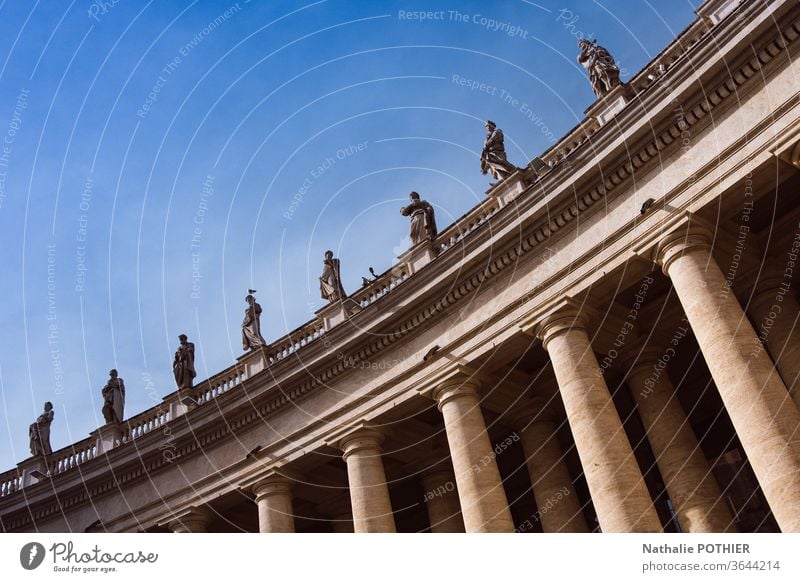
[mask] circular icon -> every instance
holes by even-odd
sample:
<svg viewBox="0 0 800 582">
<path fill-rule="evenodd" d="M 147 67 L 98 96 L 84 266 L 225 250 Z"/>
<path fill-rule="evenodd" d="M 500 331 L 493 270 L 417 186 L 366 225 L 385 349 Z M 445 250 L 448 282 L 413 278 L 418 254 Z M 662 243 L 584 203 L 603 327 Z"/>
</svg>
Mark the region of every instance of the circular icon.
<svg viewBox="0 0 800 582">
<path fill-rule="evenodd" d="M 45 549 L 42 544 L 35 542 L 30 542 L 23 546 L 20 552 L 20 562 L 23 568 L 27 570 L 32 570 L 41 565 L 45 557 Z"/>
</svg>

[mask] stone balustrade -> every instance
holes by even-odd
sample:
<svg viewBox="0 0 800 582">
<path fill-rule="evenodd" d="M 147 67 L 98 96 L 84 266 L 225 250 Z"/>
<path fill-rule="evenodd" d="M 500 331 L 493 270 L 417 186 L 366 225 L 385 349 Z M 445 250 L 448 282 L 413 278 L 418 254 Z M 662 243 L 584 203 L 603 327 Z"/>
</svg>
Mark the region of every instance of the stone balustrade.
<svg viewBox="0 0 800 582">
<path fill-rule="evenodd" d="M 96 454 L 96 440 L 90 437 L 61 449 L 52 453 L 48 460 L 53 475 L 57 475 L 63 473 L 95 458 Z"/>
<path fill-rule="evenodd" d="M 246 369 L 238 365 L 234 365 L 203 382 L 195 386 L 196 401 L 200 404 L 207 403 L 241 384 L 246 378 Z"/>
<path fill-rule="evenodd" d="M 320 338 L 325 332 L 324 327 L 322 322 L 318 320 L 312 320 L 283 337 L 268 345 L 265 349 L 268 364 L 273 364 L 293 354 L 303 347 Z"/>
<path fill-rule="evenodd" d="M 488 198 L 461 217 L 439 234 L 435 242 L 440 254 L 454 247 L 477 229 L 487 223 L 490 219 L 500 208 L 500 204 L 495 198 Z"/>
<path fill-rule="evenodd" d="M 349 299 L 359 306 L 363 309 L 369 306 L 382 297 L 393 290 L 410 276 L 409 270 L 404 264 L 400 263 L 382 274 L 361 289 L 350 295 Z"/>
<path fill-rule="evenodd" d="M 12 494 L 21 488 L 21 477 L 16 468 L 15 468 L 0 474 L 0 497 L 3 497 Z"/>
<path fill-rule="evenodd" d="M 127 420 L 123 432 L 123 442 L 129 442 L 163 426 L 172 418 L 169 410 L 162 406 L 158 406 L 149 409 Z"/>
</svg>

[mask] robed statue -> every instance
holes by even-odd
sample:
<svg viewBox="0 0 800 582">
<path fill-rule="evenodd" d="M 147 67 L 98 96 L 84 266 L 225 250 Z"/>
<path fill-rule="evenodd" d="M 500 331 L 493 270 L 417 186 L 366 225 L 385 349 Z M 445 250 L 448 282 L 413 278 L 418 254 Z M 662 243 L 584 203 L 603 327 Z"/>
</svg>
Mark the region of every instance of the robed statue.
<svg viewBox="0 0 800 582">
<path fill-rule="evenodd" d="M 426 201 L 420 199 L 420 195 L 416 192 L 410 192 L 410 204 L 400 209 L 403 216 L 410 216 L 410 236 L 413 246 L 427 240 L 433 240 L 437 235 L 437 229 L 433 206 Z"/>
<path fill-rule="evenodd" d="M 327 250 L 324 255 L 322 274 L 320 276 L 320 289 L 321 297 L 332 303 L 343 300 L 346 295 L 341 281 L 340 262 L 339 258 L 334 258 L 333 251 Z"/>
<path fill-rule="evenodd" d="M 118 373 L 116 369 L 112 369 L 109 373 L 110 377 L 107 383 L 102 390 L 102 395 L 104 399 L 104 404 L 102 410 L 106 423 L 114 423 L 118 424 L 122 423 L 124 416 L 125 388 L 123 380 L 118 377 Z"/>
<path fill-rule="evenodd" d="M 186 335 L 182 334 L 179 336 L 180 344 L 175 354 L 173 365 L 173 370 L 176 383 L 179 390 L 191 390 L 193 386 L 193 381 L 196 376 L 194 361 L 194 354 L 195 348 L 193 343 L 189 342 Z"/>
<path fill-rule="evenodd" d="M 502 181 L 519 169 L 508 161 L 504 143 L 504 135 L 501 129 L 499 129 L 493 121 L 487 120 L 485 124 L 487 132 L 481 156 L 481 171 L 483 175 L 488 173 L 496 180 Z"/>
<path fill-rule="evenodd" d="M 29 432 L 30 448 L 32 456 L 47 456 L 53 453 L 50 443 L 50 426 L 54 417 L 53 406 L 51 402 L 46 402 L 44 406 L 44 411 L 29 428 Z"/>
<path fill-rule="evenodd" d="M 260 327 L 260 316 L 262 312 L 261 306 L 256 302 L 255 297 L 251 294 L 255 291 L 251 290 L 245 298 L 247 305 L 242 325 L 242 342 L 244 350 L 250 350 L 266 346 L 266 342 L 261 334 Z"/>
<path fill-rule="evenodd" d="M 583 38 L 578 42 L 581 52 L 577 59 L 587 70 L 592 88 L 597 97 L 602 97 L 621 83 L 620 78 L 620 70 L 608 50 L 597 44 L 596 40 L 590 40 Z"/>
</svg>

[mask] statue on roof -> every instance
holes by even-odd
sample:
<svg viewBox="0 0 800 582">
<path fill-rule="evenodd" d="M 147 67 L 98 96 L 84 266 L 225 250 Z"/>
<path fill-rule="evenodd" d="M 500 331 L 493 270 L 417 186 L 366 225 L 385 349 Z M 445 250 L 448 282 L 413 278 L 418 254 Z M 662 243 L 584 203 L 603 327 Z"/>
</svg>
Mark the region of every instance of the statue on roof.
<svg viewBox="0 0 800 582">
<path fill-rule="evenodd" d="M 125 388 L 123 379 L 118 377 L 118 373 L 116 369 L 112 369 L 109 373 L 110 377 L 107 383 L 101 391 L 104 401 L 102 411 L 106 423 L 114 423 L 118 424 L 122 423 L 124 416 Z"/>
<path fill-rule="evenodd" d="M 323 268 L 322 273 L 319 278 L 320 282 L 320 289 L 321 297 L 332 303 L 340 301 L 347 297 L 341 281 L 340 260 L 334 257 L 333 251 L 329 250 L 324 253 Z"/>
<path fill-rule="evenodd" d="M 29 428 L 30 451 L 33 457 L 41 456 L 45 457 L 53 453 L 50 443 L 50 426 L 54 417 L 53 406 L 51 402 L 46 402 L 44 406 L 44 411 Z"/>
<path fill-rule="evenodd" d="M 260 330 L 260 316 L 262 312 L 261 306 L 256 302 L 253 294 L 256 290 L 250 289 L 248 294 L 245 298 L 248 305 L 245 310 L 245 314 L 242 324 L 242 341 L 244 350 L 250 350 L 266 346 L 266 342 L 262 336 Z"/>
<path fill-rule="evenodd" d="M 401 215 L 411 217 L 410 230 L 410 236 L 413 246 L 427 240 L 433 240 L 437 235 L 437 229 L 435 221 L 434 209 L 431 204 L 424 200 L 420 200 L 420 195 L 416 192 L 411 192 L 409 196 L 411 201 L 409 205 L 401 208 Z"/>
<path fill-rule="evenodd" d="M 588 72 L 591 85 L 596 97 L 602 97 L 621 83 L 620 78 L 620 70 L 608 50 L 597 44 L 596 40 L 589 40 L 583 37 L 578 43 L 581 50 L 580 54 L 577 58 L 578 62 L 584 66 Z"/>
<path fill-rule="evenodd" d="M 483 175 L 488 173 L 496 180 L 502 181 L 519 169 L 508 161 L 504 144 L 504 135 L 501 129 L 499 129 L 493 121 L 487 120 L 485 124 L 487 132 L 481 156 L 481 171 Z"/>
<path fill-rule="evenodd" d="M 179 335 L 180 344 L 175 354 L 173 365 L 173 371 L 176 383 L 179 390 L 191 390 L 193 387 L 193 381 L 196 376 L 194 361 L 195 345 L 189 341 L 185 334 Z"/>
</svg>

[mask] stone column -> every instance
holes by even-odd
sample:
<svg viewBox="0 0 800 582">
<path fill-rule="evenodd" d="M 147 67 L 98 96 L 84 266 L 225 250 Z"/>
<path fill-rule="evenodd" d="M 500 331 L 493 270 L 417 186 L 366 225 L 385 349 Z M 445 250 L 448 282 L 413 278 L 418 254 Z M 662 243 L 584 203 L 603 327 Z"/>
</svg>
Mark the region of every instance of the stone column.
<svg viewBox="0 0 800 582">
<path fill-rule="evenodd" d="M 320 507 L 320 512 L 329 516 L 332 529 L 336 533 L 354 533 L 351 505 L 349 495 L 346 497 L 339 496 L 337 492 Z"/>
<path fill-rule="evenodd" d="M 569 306 L 548 318 L 540 324 L 538 333 L 551 360 L 567 415 L 602 532 L 659 532 L 662 528 L 648 491 L 593 351 L 586 330 L 586 323 L 575 308 Z"/>
<path fill-rule="evenodd" d="M 382 435 L 376 430 L 369 428 L 360 428 L 341 439 L 339 447 L 343 450 L 347 468 L 354 528 L 355 533 L 391 532 L 396 531 L 388 488 L 381 456 Z"/>
<path fill-rule="evenodd" d="M 513 423 L 519 433 L 538 511 L 537 515 L 544 533 L 568 532 L 581 533 L 590 531 L 587 525 L 557 438 L 558 420 L 552 412 L 543 410 L 534 403 L 527 403 L 520 413 L 513 419 Z"/>
<path fill-rule="evenodd" d="M 292 481 L 280 475 L 273 475 L 256 484 L 252 488 L 258 508 L 259 528 L 259 533 L 291 533 L 295 531 L 292 503 Z"/>
<path fill-rule="evenodd" d="M 492 447 L 481 410 L 474 377 L 460 372 L 435 387 L 432 393 L 444 418 L 445 429 L 454 471 L 464 524 L 466 532 L 514 532 L 514 525 Z"/>
<path fill-rule="evenodd" d="M 195 507 L 188 510 L 178 515 L 172 520 L 168 524 L 169 529 L 174 533 L 207 533 L 209 524 L 213 514 L 205 508 Z"/>
<path fill-rule="evenodd" d="M 800 409 L 800 305 L 788 281 L 782 276 L 768 276 L 760 281 L 748 310 L 752 318 L 758 337 L 765 343 L 766 348 L 793 400 Z"/>
<path fill-rule="evenodd" d="M 733 520 L 716 481 L 680 404 L 666 370 L 659 367 L 658 360 L 673 348 L 667 350 L 650 347 L 641 352 L 628 373 L 627 384 L 633 395 L 650 444 L 682 530 L 686 532 L 716 533 L 735 530 Z"/>
<path fill-rule="evenodd" d="M 430 524 L 430 533 L 460 533 L 466 531 L 460 509 L 454 473 L 448 469 L 439 469 L 423 474 L 422 483 L 424 490 L 424 496 Z"/>
<path fill-rule="evenodd" d="M 657 247 L 656 258 L 672 282 L 724 404 L 775 517 L 783 532 L 800 532 L 800 412 L 791 399 L 773 364 L 756 335 L 711 253 L 711 232 L 692 226 L 666 236 Z"/>
</svg>

